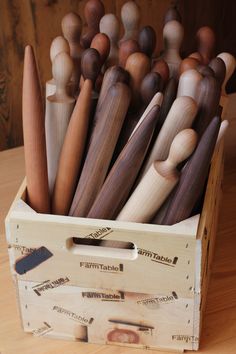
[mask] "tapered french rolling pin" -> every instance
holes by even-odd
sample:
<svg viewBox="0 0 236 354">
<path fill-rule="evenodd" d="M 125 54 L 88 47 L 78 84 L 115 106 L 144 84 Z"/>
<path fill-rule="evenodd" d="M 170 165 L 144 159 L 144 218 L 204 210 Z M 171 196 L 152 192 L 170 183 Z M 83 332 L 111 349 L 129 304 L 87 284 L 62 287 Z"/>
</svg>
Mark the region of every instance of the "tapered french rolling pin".
<svg viewBox="0 0 236 354">
<path fill-rule="evenodd" d="M 25 162 L 27 189 L 27 196 L 29 204 L 36 212 L 43 213 L 50 213 L 50 202 L 48 182 L 45 133 L 44 120 L 43 104 L 39 79 L 36 62 L 33 50 L 31 46 L 27 46 L 25 49 L 23 81 L 23 95 L 22 106 L 23 128 L 24 142 Z"/>
<path fill-rule="evenodd" d="M 193 129 L 185 129 L 176 135 L 171 145 L 168 158 L 164 161 L 156 161 L 152 164 L 147 172 L 132 194 L 119 214 L 116 220 L 125 221 L 146 223 L 152 220 L 155 214 L 179 180 L 179 173 L 176 167 L 191 155 L 196 146 L 197 140 L 197 135 Z"/>
<path fill-rule="evenodd" d="M 100 71 L 101 65 L 100 55 L 97 50 L 90 48 L 83 52 L 81 59 L 81 68 L 84 79 L 85 80 L 79 95 L 68 126 L 61 152 L 58 166 L 58 170 L 53 193 L 52 202 L 52 212 L 55 214 L 64 215 L 68 215 L 75 190 L 80 168 L 86 141 L 88 129 L 91 105 L 93 85 Z"/>
<path fill-rule="evenodd" d="M 127 199 L 135 181 L 145 156 L 154 130 L 159 112 L 159 106 L 155 105 L 151 110 L 126 145 L 119 156 L 108 175 L 102 187 L 87 216 L 88 218 L 109 219 L 115 219 L 124 205 Z"/>
<path fill-rule="evenodd" d="M 198 51 L 201 55 L 202 59 L 202 63 L 207 65 L 213 57 L 214 56 L 215 44 L 215 34 L 213 30 L 209 27 L 208 26 L 204 26 L 199 29 L 196 35 L 197 41 L 198 39 Z"/>
<path fill-rule="evenodd" d="M 164 18 L 164 24 L 165 24 L 170 21 L 175 20 L 181 23 L 182 21 L 181 15 L 180 14 L 176 6 L 174 5 L 172 5 L 167 11 Z"/>
<path fill-rule="evenodd" d="M 182 171 L 179 183 L 176 189 L 173 197 L 170 203 L 162 224 L 169 225 L 174 224 L 186 219 L 190 216 L 195 204 L 202 192 L 207 176 L 209 169 L 209 167 L 214 150 L 221 122 L 220 117 L 215 117 L 211 121 L 198 144 L 198 145 L 194 153 Z"/>
<path fill-rule="evenodd" d="M 166 62 L 162 59 L 159 59 L 155 61 L 152 67 L 152 72 L 156 72 L 160 74 L 164 82 L 164 85 L 166 85 L 169 79 L 169 75 L 170 73 L 169 68 Z"/>
<path fill-rule="evenodd" d="M 52 69 L 53 73 L 53 77 L 56 83 L 56 89 L 55 94 L 46 98 L 46 111 L 45 118 L 46 140 L 47 154 L 48 174 L 50 195 L 52 195 L 56 176 L 61 149 L 69 122 L 75 103 L 75 99 L 68 93 L 68 86 L 73 70 L 73 61 L 67 52 L 61 52 L 54 58 Z"/>
<path fill-rule="evenodd" d="M 81 216 L 85 217 L 89 211 L 96 197 L 100 190 L 105 179 L 118 138 L 125 117 L 129 106 L 131 96 L 129 87 L 125 84 L 120 82 L 114 85 L 109 89 L 97 118 L 97 122 L 93 132 L 85 161 L 70 211 L 70 215 L 77 216 Z"/>
<path fill-rule="evenodd" d="M 199 91 L 200 83 L 202 79 L 202 75 L 195 69 L 191 69 L 186 71 L 185 71 L 180 75 L 179 82 L 178 86 L 177 97 L 182 96 L 189 96 L 193 98 L 193 99 L 197 101 L 199 96 Z"/>
<path fill-rule="evenodd" d="M 140 49 L 141 52 L 145 54 L 149 57 L 151 58 L 153 54 L 156 47 L 156 34 L 154 29 L 150 26 L 146 26 L 142 28 L 142 29 L 139 33 L 138 41 Z"/>
</svg>

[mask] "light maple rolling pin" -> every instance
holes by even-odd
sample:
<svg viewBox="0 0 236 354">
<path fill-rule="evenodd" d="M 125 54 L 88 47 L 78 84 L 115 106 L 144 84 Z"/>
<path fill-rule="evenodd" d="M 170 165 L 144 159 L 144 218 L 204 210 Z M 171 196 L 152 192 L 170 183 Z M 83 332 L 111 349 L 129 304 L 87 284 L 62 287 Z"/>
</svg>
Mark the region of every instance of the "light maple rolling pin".
<svg viewBox="0 0 236 354">
<path fill-rule="evenodd" d="M 146 26 L 142 28 L 142 29 L 139 33 L 138 40 L 140 51 L 145 54 L 149 57 L 151 58 L 153 54 L 156 47 L 156 34 L 154 29 L 150 26 Z"/>
<path fill-rule="evenodd" d="M 51 63 L 52 63 L 57 54 L 61 53 L 62 52 L 70 53 L 70 50 L 68 42 L 65 38 L 61 36 L 57 36 L 52 42 L 51 44 L 50 51 L 50 55 Z M 54 79 L 52 77 L 52 79 L 46 82 L 46 97 L 47 97 L 54 94 L 56 90 L 56 84 Z"/>
<path fill-rule="evenodd" d="M 130 89 L 125 83 L 117 83 L 109 89 L 100 111 L 95 128 L 92 135 L 86 158 L 72 204 L 70 211 L 70 215 L 77 216 L 86 216 L 90 209 L 95 199 L 101 188 L 106 176 L 120 131 L 130 103 Z"/>
<path fill-rule="evenodd" d="M 175 76 L 173 77 L 178 77 L 179 71 L 179 67 L 181 63 L 182 60 L 180 56 L 180 49 L 183 39 L 184 34 L 184 30 L 182 24 L 179 22 L 174 20 L 166 23 L 163 29 L 163 38 L 165 45 L 164 53 L 162 55 L 162 59 L 164 59 L 168 65 L 169 67 L 170 73 L 170 77 Z"/>
<path fill-rule="evenodd" d="M 176 6 L 171 6 L 167 11 L 164 17 L 164 24 L 173 20 L 175 20 L 181 23 L 182 23 L 181 15 L 180 14 Z"/>
<path fill-rule="evenodd" d="M 142 170 L 141 179 L 154 161 L 159 160 L 163 160 L 167 158 L 171 143 L 176 135 L 182 130 L 191 127 L 197 112 L 197 105 L 195 101 L 190 97 L 186 96 L 182 96 L 175 99 L 160 131 L 150 153 L 146 162 Z"/>
<path fill-rule="evenodd" d="M 125 68 L 126 62 L 129 56 L 134 53 L 140 51 L 140 49 L 139 45 L 137 41 L 132 39 L 129 39 L 124 41 L 120 44 L 119 51 L 119 66 Z"/>
<path fill-rule="evenodd" d="M 159 59 L 155 61 L 152 67 L 152 72 L 156 72 L 160 74 L 164 82 L 164 85 L 166 85 L 169 79 L 169 68 L 166 62 L 162 59 Z"/>
<path fill-rule="evenodd" d="M 48 183 L 47 168 L 46 147 L 44 121 L 43 103 L 41 93 L 40 85 L 34 53 L 31 46 L 27 46 L 25 49 L 24 63 L 23 82 L 22 112 L 23 124 L 25 163 L 27 186 L 27 197 L 29 204 L 36 212 L 43 213 L 50 213 L 50 203 Z"/>
<path fill-rule="evenodd" d="M 74 63 L 72 78 L 71 78 L 74 87 L 73 90 L 76 96 L 78 93 L 79 87 L 80 73 L 81 75 L 80 69 L 80 65 L 82 50 L 82 48 L 80 44 L 80 39 L 82 28 L 82 21 L 79 15 L 73 12 L 70 12 L 63 17 L 61 24 L 63 35 L 67 40 L 69 44 L 70 50 L 70 54 L 73 60 L 73 65 Z"/>
<path fill-rule="evenodd" d="M 90 48 L 83 53 L 81 59 L 81 69 L 85 80 L 79 95 L 69 123 L 62 148 L 58 166 L 58 170 L 53 193 L 52 202 L 52 213 L 60 215 L 68 215 L 76 186 L 76 181 L 77 181 L 84 150 L 88 129 L 91 105 L 93 85 L 100 71 L 101 63 L 99 53 L 94 49 Z"/>
<path fill-rule="evenodd" d="M 140 107 L 140 86 L 142 82 L 142 81 L 146 75 L 150 70 L 151 69 L 150 60 L 144 53 L 137 52 L 130 55 L 127 60 L 126 63 L 125 69 L 129 72 L 130 76 L 130 86 L 132 90 L 132 92 L 131 109 L 134 111 Z"/>
<path fill-rule="evenodd" d="M 60 52 L 55 58 L 52 65 L 53 77 L 56 83 L 56 91 L 54 95 L 47 97 L 46 102 L 45 127 L 46 131 L 47 162 L 48 166 L 48 175 L 50 195 L 52 194 L 56 177 L 60 152 L 69 122 L 75 103 L 75 99 L 68 94 L 68 84 L 72 74 L 73 68 L 73 63 L 71 57 L 66 52 Z"/>
<path fill-rule="evenodd" d="M 206 26 L 204 26 L 199 29 L 196 35 L 196 36 L 198 43 L 198 51 L 200 54 L 202 58 L 202 63 L 206 65 L 207 65 L 214 56 L 215 44 L 215 36 L 214 32 L 210 27 Z"/>
<path fill-rule="evenodd" d="M 104 33 L 109 37 L 110 41 L 110 52 L 108 58 L 106 62 L 106 67 L 108 67 L 119 64 L 118 63 L 118 47 L 119 33 L 120 27 L 118 18 L 113 14 L 110 13 L 105 15 L 101 18 L 99 26 L 101 34 L 102 33 Z"/>
<path fill-rule="evenodd" d="M 124 30 L 124 34 L 119 43 L 119 45 L 124 41 L 128 39 L 133 39 L 137 40 L 138 39 L 138 35 L 140 19 L 140 10 L 137 4 L 133 1 L 128 1 L 122 6 L 121 11 L 121 19 L 123 24 Z"/>
<path fill-rule="evenodd" d="M 85 49 L 89 48 L 94 37 L 99 31 L 99 24 L 101 19 L 104 15 L 105 13 L 105 9 L 103 4 L 102 1 L 98 0 L 88 0 L 85 5 L 84 10 L 84 15 L 87 26 L 82 36 L 81 37 L 81 46 Z"/>
<path fill-rule="evenodd" d="M 195 69 L 191 69 L 186 71 L 185 71 L 180 75 L 179 82 L 178 86 L 177 97 L 184 96 L 189 96 L 193 98 L 193 99 L 197 101 L 199 96 L 199 91 L 200 83 L 202 79 L 202 75 Z"/>
<path fill-rule="evenodd" d="M 193 129 L 185 129 L 176 135 L 171 145 L 168 158 L 164 161 L 155 161 L 151 166 L 128 200 L 116 219 L 120 221 L 125 221 L 146 223 L 152 220 L 155 214 L 179 180 L 179 173 L 177 169 L 178 164 L 182 162 L 190 156 L 196 147 L 197 139 L 197 135 Z"/>
<path fill-rule="evenodd" d="M 119 156 L 108 175 L 87 216 L 91 218 L 106 219 L 115 219 L 125 203 L 128 197 L 139 171 L 148 148 L 155 126 L 159 109 L 157 105 L 153 107 L 135 133 L 126 145 Z"/>
<path fill-rule="evenodd" d="M 218 117 L 213 118 L 203 135 L 194 153 L 182 171 L 179 183 L 176 189 L 173 197 L 170 203 L 163 222 L 164 225 L 172 225 L 186 219 L 190 216 L 195 204 L 198 200 L 202 192 L 207 176 L 212 156 L 215 146 L 220 126 L 221 119 Z"/>
</svg>

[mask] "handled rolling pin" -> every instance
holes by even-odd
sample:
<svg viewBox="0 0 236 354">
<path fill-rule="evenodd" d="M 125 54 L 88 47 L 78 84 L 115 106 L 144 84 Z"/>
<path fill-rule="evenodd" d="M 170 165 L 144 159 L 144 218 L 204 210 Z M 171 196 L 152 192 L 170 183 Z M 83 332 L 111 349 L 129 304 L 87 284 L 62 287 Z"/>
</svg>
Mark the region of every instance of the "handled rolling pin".
<svg viewBox="0 0 236 354">
<path fill-rule="evenodd" d="M 175 99 L 162 127 L 159 133 L 142 171 L 141 177 L 143 177 L 153 162 L 157 160 L 163 160 L 167 158 L 171 143 L 176 135 L 182 130 L 191 127 L 197 112 L 197 105 L 195 101 L 190 97 L 186 96 L 182 96 Z"/>
<path fill-rule="evenodd" d="M 200 28 L 197 32 L 196 36 L 198 43 L 198 51 L 201 55 L 202 59 L 202 64 L 208 65 L 209 61 L 214 57 L 215 43 L 215 34 L 213 30 L 209 27 L 205 26 Z"/>
<path fill-rule="evenodd" d="M 47 169 L 46 148 L 45 135 L 44 118 L 43 105 L 39 80 L 36 63 L 33 50 L 31 46 L 27 46 L 25 49 L 24 63 L 23 82 L 22 112 L 23 122 L 24 147 L 25 155 L 25 162 L 27 186 L 27 196 L 29 204 L 36 212 L 43 213 L 50 213 L 50 203 L 48 183 Z"/>
<path fill-rule="evenodd" d="M 75 103 L 75 99 L 68 94 L 68 84 L 72 74 L 73 68 L 73 63 L 71 58 L 66 52 L 61 52 L 54 58 L 52 69 L 53 73 L 53 77 L 56 83 L 56 91 L 54 95 L 47 97 L 46 102 L 45 127 L 46 131 L 47 162 L 48 166 L 48 174 L 50 195 L 52 194 L 56 177 L 59 159 L 62 146 L 68 125 Z"/>
<path fill-rule="evenodd" d="M 120 27 L 118 18 L 113 14 L 110 13 L 105 15 L 101 18 L 99 26 L 101 34 L 102 33 L 104 33 L 109 37 L 110 41 L 110 52 L 106 62 L 106 67 L 108 67 L 119 64 L 118 63 L 118 47 L 119 33 Z"/>
<path fill-rule="evenodd" d="M 84 10 L 84 15 L 87 26 L 82 36 L 81 37 L 81 46 L 85 49 L 89 48 L 94 37 L 99 31 L 99 24 L 101 19 L 104 15 L 105 13 L 105 9 L 103 4 L 101 0 L 88 0 L 85 5 Z"/>
<path fill-rule="evenodd" d="M 125 146 L 108 175 L 102 187 L 87 216 L 91 218 L 108 219 L 115 219 L 125 203 L 128 197 L 139 171 L 147 151 L 155 126 L 159 110 L 159 106 L 155 105 L 148 114 L 145 119 Z"/>
<path fill-rule="evenodd" d="M 130 102 L 130 89 L 125 83 L 117 83 L 109 89 L 100 111 L 95 128 L 92 135 L 86 158 L 72 204 L 70 211 L 70 215 L 77 216 L 86 216 L 90 209 L 95 199 L 101 188 L 106 176 L 120 131 Z"/>
<path fill-rule="evenodd" d="M 120 44 L 119 51 L 119 66 L 125 68 L 126 62 L 129 56 L 134 53 L 140 51 L 140 49 L 139 45 L 137 41 L 132 39 L 129 39 L 124 41 Z"/>
<path fill-rule="evenodd" d="M 140 51 L 145 54 L 149 57 L 151 58 L 153 54 L 156 47 L 156 34 L 154 29 L 150 26 L 144 26 L 139 33 L 138 40 Z"/>
<path fill-rule="evenodd" d="M 100 71 L 101 65 L 99 53 L 95 49 L 91 48 L 83 52 L 81 59 L 81 69 L 85 80 L 79 95 L 69 123 L 62 148 L 58 166 L 58 170 L 53 193 L 52 202 L 52 212 L 55 214 L 64 215 L 68 215 L 69 209 L 72 202 L 73 196 L 74 193 L 82 159 L 87 136 L 92 96 L 92 91 L 93 85 Z"/>
<path fill-rule="evenodd" d="M 183 96 L 187 96 L 191 97 L 195 100 L 197 101 L 199 96 L 199 91 L 200 83 L 202 79 L 202 75 L 195 69 L 191 69 L 186 71 L 185 71 L 180 75 L 179 82 L 178 86 L 177 97 Z"/>
<path fill-rule="evenodd" d="M 170 203 L 163 222 L 164 225 L 172 225 L 186 219 L 190 216 L 195 204 L 202 192 L 207 176 L 212 156 L 215 146 L 220 126 L 220 118 L 215 116 L 210 123 L 201 138 L 195 151 L 190 159 L 182 170 L 180 180 L 173 197 Z"/>
<path fill-rule="evenodd" d="M 51 44 L 50 51 L 50 57 L 51 63 L 52 63 L 57 54 L 61 53 L 62 52 L 70 53 L 70 50 L 68 42 L 65 38 L 61 36 L 57 36 L 52 42 Z M 47 97 L 54 94 L 56 90 L 56 84 L 54 79 L 53 78 L 46 82 L 46 97 Z"/>
<path fill-rule="evenodd" d="M 178 164 L 182 162 L 190 156 L 196 147 L 197 139 L 197 135 L 193 129 L 185 129 L 176 135 L 171 145 L 168 157 L 165 161 L 155 161 L 151 166 L 128 200 L 116 219 L 120 221 L 125 221 L 146 223 L 152 220 L 155 214 L 179 180 L 179 173 L 177 169 Z"/>
<path fill-rule="evenodd" d="M 124 34 L 122 38 L 119 43 L 119 45 L 124 41 L 128 39 L 132 39 L 136 40 L 138 39 L 138 35 L 140 19 L 140 10 L 137 4 L 133 1 L 128 1 L 122 6 L 121 11 L 121 18 L 124 29 Z"/>
</svg>

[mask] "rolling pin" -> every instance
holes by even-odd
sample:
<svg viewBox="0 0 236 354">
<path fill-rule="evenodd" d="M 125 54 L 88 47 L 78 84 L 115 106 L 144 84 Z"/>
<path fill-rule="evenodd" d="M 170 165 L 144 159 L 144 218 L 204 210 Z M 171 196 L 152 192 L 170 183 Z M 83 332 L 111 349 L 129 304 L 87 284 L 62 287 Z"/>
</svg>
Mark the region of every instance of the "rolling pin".
<svg viewBox="0 0 236 354">
<path fill-rule="evenodd" d="M 163 38 L 165 46 L 164 52 L 162 55 L 162 59 L 164 59 L 168 65 L 169 67 L 170 73 L 170 77 L 175 76 L 173 77 L 178 77 L 179 69 L 182 60 L 180 56 L 180 49 L 183 39 L 184 34 L 184 30 L 182 24 L 179 22 L 174 20 L 166 23 L 163 29 Z"/>
<path fill-rule="evenodd" d="M 120 44 L 119 51 L 119 66 L 125 68 L 126 62 L 129 56 L 134 53 L 136 52 L 140 52 L 140 48 L 138 43 L 137 41 L 132 39 L 129 39 L 124 41 Z"/>
<path fill-rule="evenodd" d="M 184 72 L 191 69 L 196 69 L 196 68 L 200 63 L 200 61 L 195 58 L 192 58 L 188 57 L 184 59 L 183 59 L 180 65 L 179 70 L 179 75 L 180 75 Z"/>
<path fill-rule="evenodd" d="M 172 225 L 186 219 L 190 216 L 195 204 L 202 192 L 207 176 L 209 169 L 209 167 L 214 150 L 220 126 L 221 121 L 219 117 L 214 117 L 210 123 L 201 138 L 195 151 L 190 159 L 182 170 L 180 180 L 173 197 L 170 203 L 163 222 L 164 225 Z"/>
<path fill-rule="evenodd" d="M 53 194 L 52 201 L 52 213 L 60 215 L 68 215 L 70 206 L 72 201 L 75 190 L 81 164 L 87 136 L 92 98 L 92 91 L 93 85 L 100 71 L 101 65 L 100 55 L 97 50 L 91 48 L 84 51 L 81 58 L 81 70 L 85 80 L 79 95 L 69 123 L 61 151 Z"/>
<path fill-rule="evenodd" d="M 144 26 L 139 33 L 138 40 L 140 51 L 145 54 L 149 57 L 152 58 L 152 56 L 156 47 L 156 34 L 154 29 L 150 26 Z"/>
<path fill-rule="evenodd" d="M 128 1 L 122 6 L 121 11 L 121 19 L 123 24 L 124 30 L 124 34 L 119 43 L 119 45 L 124 41 L 130 39 L 132 39 L 137 40 L 138 38 L 139 27 L 140 19 L 140 10 L 137 4 L 133 1 Z"/>
<path fill-rule="evenodd" d="M 119 156 L 108 175 L 87 216 L 88 218 L 109 219 L 115 219 L 127 200 L 132 187 L 135 181 L 145 156 L 154 130 L 159 110 L 159 106 L 157 105 L 153 107 L 135 133 L 126 145 Z"/>
<path fill-rule="evenodd" d="M 152 67 L 152 72 L 156 72 L 160 74 L 164 82 L 164 85 L 166 85 L 169 79 L 169 68 L 166 62 L 162 59 L 159 59 L 155 61 Z"/>
<path fill-rule="evenodd" d="M 101 19 L 104 15 L 105 13 L 105 9 L 103 4 L 102 1 L 98 0 L 88 0 L 85 5 L 84 9 L 84 13 L 85 21 L 87 25 L 83 34 L 81 37 L 81 46 L 85 49 L 89 48 L 93 39 L 95 36 L 99 31 L 99 24 Z"/>
<path fill-rule="evenodd" d="M 171 143 L 176 135 L 182 130 L 191 127 L 197 112 L 197 105 L 195 101 L 190 97 L 186 96 L 182 96 L 175 99 L 160 131 L 150 153 L 146 162 L 142 170 L 141 179 L 154 161 L 159 160 L 165 160 L 168 155 Z"/>
<path fill-rule="evenodd" d="M 178 133 L 175 137 L 171 145 L 168 158 L 164 161 L 155 161 L 150 167 L 145 175 L 132 194 L 119 214 L 116 220 L 125 221 L 146 223 L 152 220 L 157 211 L 163 203 L 177 183 L 179 179 L 179 173 L 177 169 L 178 164 L 187 159 L 193 152 L 197 143 L 197 135 L 193 129 L 185 129 Z"/>
<path fill-rule="evenodd" d="M 160 74 L 156 72 L 151 72 L 147 74 L 142 81 L 140 89 L 141 96 L 143 104 L 145 108 L 149 104 L 155 93 L 164 91 L 163 90 L 163 82 L 162 78 Z"/>
<path fill-rule="evenodd" d="M 46 102 L 45 127 L 46 133 L 47 162 L 48 170 L 49 190 L 51 195 L 53 191 L 61 149 L 72 112 L 75 104 L 75 99 L 68 94 L 68 84 L 73 71 L 73 62 L 68 53 L 61 52 L 54 59 L 52 67 L 53 77 L 56 83 L 56 91 L 54 95 L 47 97 Z"/>
<path fill-rule="evenodd" d="M 208 76 L 215 77 L 215 74 L 212 68 L 207 65 L 198 64 L 196 68 L 197 71 L 204 77 Z"/>
<path fill-rule="evenodd" d="M 220 86 L 220 88 L 223 84 L 225 78 L 226 72 L 226 67 L 224 62 L 220 57 L 216 57 L 211 60 L 209 64 L 209 67 L 214 71 L 215 77 L 217 80 Z"/>
<path fill-rule="evenodd" d="M 193 128 L 195 129 L 198 134 L 199 138 L 200 138 L 209 124 L 212 118 L 217 114 L 220 98 L 221 90 L 220 86 L 218 82 L 215 78 L 210 76 L 205 76 L 201 81 L 199 87 L 199 94 L 198 105 L 199 107 L 197 116 L 194 122 Z"/>
<path fill-rule="evenodd" d="M 218 146 L 221 141 L 226 134 L 227 131 L 229 126 L 229 121 L 227 120 L 223 120 L 221 123 L 219 132 L 217 138 L 216 146 Z"/>
<path fill-rule="evenodd" d="M 79 15 L 73 12 L 70 12 L 63 17 L 61 24 L 63 35 L 67 40 L 69 44 L 70 50 L 70 54 L 73 60 L 73 65 L 74 63 L 72 78 L 71 78 L 74 87 L 73 90 L 76 96 L 78 94 L 79 86 L 79 82 L 81 73 L 80 68 L 80 62 L 81 58 L 82 48 L 80 44 L 80 39 L 82 28 L 82 21 Z"/>
<path fill-rule="evenodd" d="M 118 47 L 119 33 L 120 27 L 118 18 L 113 14 L 110 13 L 105 15 L 101 18 L 99 26 L 101 34 L 102 33 L 104 33 L 109 37 L 110 41 L 110 52 L 106 62 L 106 67 L 109 67 L 118 64 Z"/>
<path fill-rule="evenodd" d="M 131 96 L 129 87 L 125 83 L 118 82 L 109 89 L 101 109 L 98 114 L 97 122 L 93 132 L 85 161 L 76 191 L 74 197 L 70 211 L 70 215 L 77 216 L 81 216 L 85 217 L 89 211 L 95 199 L 101 188 L 106 176 L 120 131 L 129 106 Z"/>
<path fill-rule="evenodd" d="M 185 71 L 180 75 L 179 82 L 178 86 L 177 97 L 183 96 L 187 96 L 191 97 L 195 100 L 197 101 L 199 96 L 199 91 L 200 83 L 202 79 L 202 75 L 195 69 L 191 69 L 186 71 Z"/>
<path fill-rule="evenodd" d="M 210 60 L 214 57 L 215 43 L 215 34 L 213 30 L 209 27 L 205 26 L 200 28 L 197 32 L 196 36 L 198 43 L 198 51 L 201 55 L 202 59 L 202 64 L 207 65 L 209 64 Z"/>
<path fill-rule="evenodd" d="M 181 15 L 180 14 L 176 6 L 171 6 L 167 11 L 164 17 L 164 24 L 173 20 L 177 21 L 181 23 L 182 23 Z"/>
<path fill-rule="evenodd" d="M 57 54 L 62 53 L 60 52 L 65 52 L 69 54 L 70 52 L 69 44 L 65 38 L 61 36 L 57 36 L 52 42 L 51 44 L 50 51 L 50 55 L 51 63 L 52 63 Z M 54 80 L 52 77 L 52 79 L 46 82 L 46 97 L 47 97 L 54 94 L 56 89 L 56 85 Z"/>
<path fill-rule="evenodd" d="M 150 70 L 150 60 L 144 53 L 136 52 L 138 53 L 134 53 L 129 56 L 126 62 L 125 70 L 129 71 L 130 77 L 130 86 L 132 90 L 132 93 L 131 108 L 133 111 L 137 110 L 140 106 L 140 86 L 145 76 Z"/>
<path fill-rule="evenodd" d="M 223 52 L 224 53 L 220 53 L 217 57 L 222 59 L 224 61 L 226 68 L 226 72 L 224 81 L 222 87 L 222 95 L 226 96 L 227 95 L 226 90 L 226 85 L 229 79 L 232 75 L 235 69 L 236 65 L 235 57 L 229 53 Z"/>
<path fill-rule="evenodd" d="M 32 47 L 28 45 L 25 49 L 24 61 L 23 82 L 22 111 L 24 144 L 25 163 L 27 186 L 27 197 L 29 205 L 38 213 L 50 213 L 50 203 L 48 182 L 47 169 L 46 147 L 45 134 L 43 104 L 41 93 L 40 84 L 35 57 Z"/>
</svg>

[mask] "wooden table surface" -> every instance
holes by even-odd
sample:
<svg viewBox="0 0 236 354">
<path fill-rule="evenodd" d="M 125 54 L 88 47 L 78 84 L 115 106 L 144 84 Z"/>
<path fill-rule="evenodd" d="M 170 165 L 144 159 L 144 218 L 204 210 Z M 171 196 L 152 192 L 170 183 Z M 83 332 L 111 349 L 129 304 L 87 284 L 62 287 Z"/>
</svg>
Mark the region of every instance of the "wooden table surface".
<svg viewBox="0 0 236 354">
<path fill-rule="evenodd" d="M 230 126 L 226 139 L 226 150 L 225 173 L 223 184 L 223 197 L 221 206 L 216 246 L 212 268 L 212 272 L 206 307 L 200 353 L 211 354 L 236 354 L 236 214 L 236 114 L 236 95 L 232 95 L 229 108 Z M 11 203 L 24 176 L 24 167 L 23 148 L 8 150 L 0 153 L 0 320 L 0 354 L 73 354 L 77 353 L 90 354 L 100 353 L 105 354 L 138 354 L 145 353 L 144 350 L 121 347 L 96 345 L 35 337 L 29 334 L 24 333 L 21 327 L 16 302 L 15 292 L 9 270 L 7 248 L 4 231 L 4 220 Z M 148 351 L 149 354 L 165 352 Z"/>
</svg>

